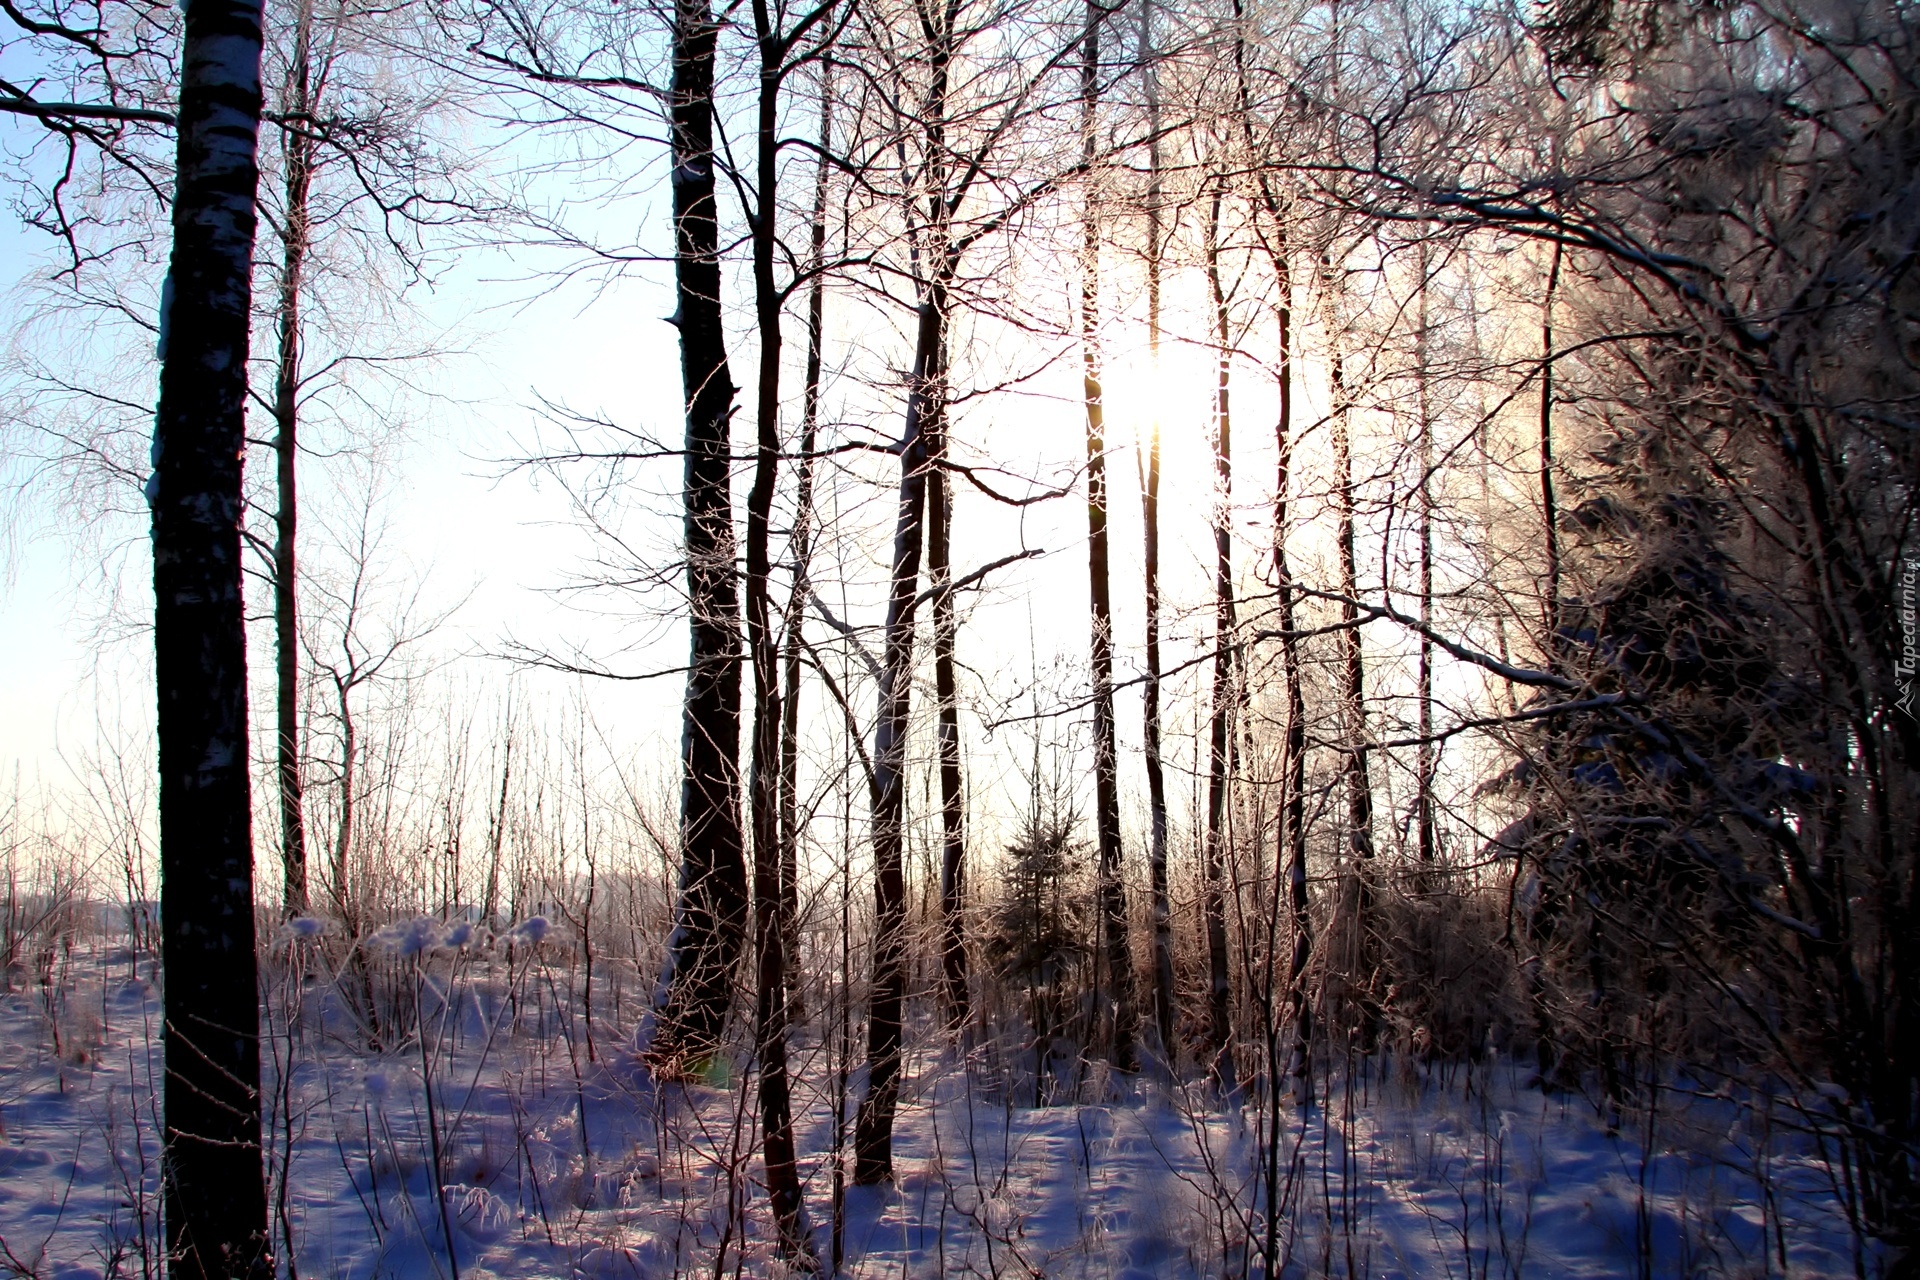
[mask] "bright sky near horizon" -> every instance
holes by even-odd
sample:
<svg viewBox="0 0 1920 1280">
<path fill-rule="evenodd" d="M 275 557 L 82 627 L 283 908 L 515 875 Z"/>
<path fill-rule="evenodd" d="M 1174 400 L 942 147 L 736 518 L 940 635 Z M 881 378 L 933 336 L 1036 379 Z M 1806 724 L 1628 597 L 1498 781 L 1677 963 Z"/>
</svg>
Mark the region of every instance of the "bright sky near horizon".
<svg viewBox="0 0 1920 1280">
<path fill-rule="evenodd" d="M 415 300 L 426 329 L 450 332 L 462 353 L 441 359 L 424 377 L 436 393 L 385 476 L 385 572 L 396 580 L 422 579 L 427 610 L 465 600 L 433 647 L 488 682 L 505 677 L 511 665 L 486 659 L 515 641 L 588 658 L 625 673 L 673 668 L 685 660 L 685 622 L 637 612 L 618 592 L 578 601 L 558 589 L 582 571 L 595 549 L 554 480 L 508 470 L 503 460 L 529 450 L 541 429 L 541 399 L 673 440 L 680 434 L 679 374 L 667 267 L 638 266 L 606 285 L 582 278 L 549 287 L 527 281 L 538 256 L 495 248 L 466 251 Z M 1108 273 L 1106 377 L 1118 677 L 1136 674 L 1142 622 L 1136 441 L 1158 414 L 1164 427 L 1163 566 L 1169 665 L 1195 654 L 1209 621 L 1213 353 L 1204 344 L 1167 340 L 1158 369 L 1148 358 L 1139 310 L 1120 294 L 1139 287 L 1136 265 L 1122 259 Z M 97 614 L 100 582 L 55 512 L 38 513 L 13 549 L 0 610 L 0 766 L 55 789 L 72 784 L 72 749 L 91 747 L 100 717 L 142 727 L 150 721 L 151 694 L 141 682 L 145 637 L 122 635 L 97 662 L 99 641 L 80 618 Z M 1037 677 L 1042 708 L 1084 689 L 1088 620 L 1085 504 L 1074 496 L 1014 512 L 960 486 L 956 500 L 955 573 L 1029 547 L 1048 554 L 1001 570 L 970 601 L 959 654 L 981 713 L 1025 711 Z M 1078 348 L 1063 336 L 1049 364 L 1044 348 L 988 324 L 960 326 L 959 384 L 1033 373 L 1007 392 L 967 400 L 957 409 L 956 442 L 965 455 L 1047 483 L 1073 477 L 1085 459 Z M 838 304 L 828 314 L 845 379 L 828 391 L 827 419 L 857 422 L 863 438 L 897 434 L 899 405 L 889 361 L 900 348 L 886 318 Z M 1272 378 L 1244 365 L 1235 376 L 1239 569 L 1251 579 L 1264 541 L 1272 473 Z M 588 682 L 587 699 L 613 746 L 667 763 L 678 743 L 680 678 Z M 639 552 L 669 564 L 678 538 L 678 463 L 649 463 L 624 503 Z M 871 580 L 888 551 L 892 497 L 884 460 L 870 460 L 872 482 L 847 490 L 862 507 L 841 542 L 851 574 Z M 1071 332 L 1075 284 L 1052 269 L 1019 283 L 1021 307 Z M 1204 284 L 1192 272 L 1168 282 L 1169 332 L 1206 333 Z M 328 459 L 304 460 L 305 539 L 321 539 Z M 3 230 L 7 286 L 44 261 L 44 248 L 13 224 Z M 1169 739 L 1197 706 L 1178 692 L 1201 679 L 1191 668 L 1169 684 Z M 1125 690 L 1118 713 L 1123 752 L 1139 745 L 1138 691 Z M 737 334 L 731 350 L 735 383 L 752 383 L 754 347 Z M 145 567 L 131 548 L 127 599 L 143 606 Z M 646 230 L 661 214 L 644 195 L 621 210 Z M 255 685 L 264 677 L 266 618 L 253 622 Z M 1009 782 L 1002 766 L 970 774 L 970 786 L 999 790 Z M 877 624 L 877 601 L 854 599 L 852 622 Z M 1297 421 L 1313 421 L 1315 392 L 1303 379 Z M 743 288 L 744 264 L 731 263 L 729 287 Z M 306 563 L 322 564 L 328 552 L 314 540 Z M 798 320 L 789 325 L 789 355 L 801 346 Z M 1183 746 L 1170 739 L 1170 767 L 1180 769 Z M 1025 755 L 1002 733 L 995 750 Z M 557 692 L 570 678 L 533 677 Z M 797 415 L 798 374 L 786 399 Z M 745 471 L 736 474 L 736 502 L 744 497 Z M 129 519 L 122 540 L 144 535 Z"/>
<path fill-rule="evenodd" d="M 446 655 L 497 653 L 508 636 L 537 643 L 570 638 L 592 651 L 615 642 L 606 625 L 558 606 L 550 591 L 568 576 L 584 547 L 559 487 L 508 473 L 503 461 L 533 439 L 533 405 L 541 395 L 627 422 L 673 428 L 678 376 L 672 329 L 658 320 L 663 287 L 641 279 L 593 298 L 584 284 L 537 295 L 525 285 L 490 285 L 487 276 L 509 274 L 497 250 L 462 257 L 417 303 L 428 326 L 454 332 L 463 352 L 440 360 L 426 376 L 436 395 L 430 417 L 414 425 L 383 478 L 384 572 L 394 578 L 424 580 L 423 605 L 431 610 L 465 600 L 434 643 Z M 144 637 L 123 634 L 102 644 L 93 627 L 106 589 L 90 543 L 75 538 L 50 484 L 9 496 L 13 529 L 0 580 L 0 768 L 57 788 L 70 780 L 64 756 L 92 738 L 100 700 L 133 702 L 124 673 L 144 665 Z M 0 231 L 0 314 L 19 315 L 19 282 L 47 262 L 44 239 L 12 222 Z M 652 683 L 602 688 L 595 701 L 631 724 L 659 727 L 658 703 L 678 691 Z M 301 463 L 311 511 L 305 537 L 320 540 L 328 459 L 312 458 Z M 138 606 L 146 567 L 130 547 L 126 598 Z M 122 545 L 145 532 L 124 518 L 109 536 Z M 255 668 L 266 621 L 252 620 Z"/>
</svg>

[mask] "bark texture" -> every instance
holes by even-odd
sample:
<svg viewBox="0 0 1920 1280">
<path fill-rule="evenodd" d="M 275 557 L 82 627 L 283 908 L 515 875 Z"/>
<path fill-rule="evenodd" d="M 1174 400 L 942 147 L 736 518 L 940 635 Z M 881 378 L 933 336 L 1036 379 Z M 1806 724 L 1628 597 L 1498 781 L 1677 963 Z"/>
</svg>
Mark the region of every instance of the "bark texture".
<svg viewBox="0 0 1920 1280">
<path fill-rule="evenodd" d="M 241 483 L 257 169 L 262 12 L 254 0 L 194 0 L 185 17 L 171 264 L 161 318 L 161 372 L 150 487 L 156 606 L 162 949 L 165 976 L 163 1209 L 169 1273 L 178 1280 L 272 1276 L 263 1167 L 241 547 Z"/>
<path fill-rule="evenodd" d="M 723 1031 L 746 935 L 747 881 L 740 804 L 740 604 L 735 572 L 729 458 L 734 393 L 722 330 L 713 137 L 713 82 L 717 27 L 707 0 L 678 0 L 675 11 L 671 113 L 671 184 L 675 227 L 675 267 L 685 416 L 684 529 L 690 623 L 689 675 L 683 707 L 681 835 L 683 848 L 675 927 L 650 1054 L 657 1062 L 695 1064 L 715 1052 Z"/>
</svg>

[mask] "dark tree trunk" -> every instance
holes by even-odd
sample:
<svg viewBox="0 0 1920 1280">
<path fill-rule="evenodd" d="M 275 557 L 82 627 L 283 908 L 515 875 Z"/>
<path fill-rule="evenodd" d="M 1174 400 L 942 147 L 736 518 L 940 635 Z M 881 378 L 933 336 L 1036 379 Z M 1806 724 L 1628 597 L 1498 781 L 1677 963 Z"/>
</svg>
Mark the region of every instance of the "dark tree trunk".
<svg viewBox="0 0 1920 1280">
<path fill-rule="evenodd" d="M 1419 642 L 1418 675 L 1418 733 L 1416 795 L 1417 859 L 1424 878 L 1436 859 L 1438 842 L 1433 787 L 1437 759 L 1433 739 L 1433 645 L 1432 640 L 1433 568 L 1432 473 L 1434 464 L 1430 386 L 1429 254 L 1423 240 L 1417 257 L 1418 283 L 1415 365 L 1418 423 L 1420 432 L 1418 501 L 1419 511 L 1419 602 L 1422 633 Z"/>
<path fill-rule="evenodd" d="M 1283 639 L 1281 643 L 1287 714 L 1284 793 L 1282 809 L 1292 943 L 1287 974 L 1288 994 L 1293 1016 L 1293 1043 L 1286 1073 L 1293 1079 L 1296 1102 L 1303 1107 L 1312 1101 L 1313 998 L 1307 979 L 1314 941 L 1308 887 L 1305 766 L 1306 756 L 1306 722 L 1300 656 L 1295 636 L 1294 583 L 1285 549 L 1288 486 L 1292 467 L 1291 391 L 1283 391 L 1276 512 L 1276 572 Z M 1283 362 L 1283 378 L 1287 378 L 1287 362 Z"/>
<path fill-rule="evenodd" d="M 272 1276 L 261 1130 L 257 985 L 241 551 L 241 482 L 256 194 L 262 12 L 252 0 L 198 0 L 185 12 L 172 256 L 161 320 L 162 364 L 150 487 L 154 564 L 164 1026 L 163 1208 L 169 1273 L 179 1280 Z"/>
<path fill-rule="evenodd" d="M 1292 1043 L 1283 1075 L 1292 1080 L 1295 1101 L 1303 1107 L 1312 1101 L 1311 1055 L 1314 1009 L 1306 978 L 1314 944 L 1308 887 L 1306 812 L 1305 803 L 1306 718 L 1295 609 L 1296 589 L 1287 549 L 1294 442 L 1292 365 L 1293 349 L 1292 277 L 1285 209 L 1263 181 L 1263 202 L 1274 227 L 1267 249 L 1276 277 L 1277 306 L 1278 403 L 1273 551 L 1284 691 L 1287 709 L 1282 775 L 1283 782 L 1276 856 L 1286 858 L 1287 907 L 1293 936 L 1287 971 L 1287 995 L 1292 1011 Z M 1273 1186 L 1278 1171 L 1269 1168 L 1269 1185 Z"/>
<path fill-rule="evenodd" d="M 1340 672 L 1340 693 L 1346 745 L 1343 784 L 1347 804 L 1348 872 L 1353 886 L 1352 951 L 1348 977 L 1358 1008 L 1362 1046 L 1371 1047 L 1374 1020 L 1372 991 L 1375 963 L 1373 800 L 1370 783 L 1364 696 L 1364 656 L 1359 618 L 1355 521 L 1356 501 L 1349 431 L 1350 399 L 1340 347 L 1339 310 L 1335 297 L 1341 286 L 1327 270 L 1331 394 L 1330 419 L 1335 477 L 1336 536 L 1339 562 L 1343 659 Z"/>
<path fill-rule="evenodd" d="M 1545 572 L 1543 612 L 1547 651 L 1551 660 L 1559 651 L 1558 639 L 1561 583 L 1561 570 L 1557 523 L 1557 504 L 1554 485 L 1553 420 L 1553 363 L 1554 359 L 1553 306 L 1561 271 L 1563 248 L 1556 242 L 1542 304 L 1541 321 L 1542 362 L 1540 375 L 1541 387 L 1538 411 L 1544 566 Z"/>
<path fill-rule="evenodd" d="M 928 477 L 929 524 L 928 571 L 933 617 L 933 640 L 938 723 L 938 764 L 942 818 L 941 949 L 943 1001 L 950 1030 L 963 1029 L 969 1017 L 968 962 L 965 941 L 965 803 L 961 760 L 956 661 L 957 619 L 951 572 L 952 491 L 949 476 L 937 466 L 947 451 L 944 413 L 937 432 L 929 432 L 935 465 Z"/>
<path fill-rule="evenodd" d="M 342 730 L 342 751 L 340 781 L 340 805 L 334 843 L 331 889 L 339 915 L 350 937 L 359 934 L 359 922 L 354 908 L 350 875 L 350 855 L 355 816 L 357 734 L 350 703 L 351 686 L 335 679 Z"/>
<path fill-rule="evenodd" d="M 675 223 L 675 267 L 685 415 L 684 532 L 690 624 L 689 674 L 683 709 L 681 832 L 683 855 L 674 933 L 650 1057 L 661 1063 L 698 1062 L 718 1049 L 746 932 L 747 891 L 739 792 L 740 682 L 739 599 L 735 573 L 729 473 L 730 427 L 734 395 L 722 329 L 713 142 L 713 79 L 717 27 L 707 0 L 676 0 L 671 105 L 671 182 Z"/>
<path fill-rule="evenodd" d="M 486 925 L 490 928 L 498 928 L 500 877 L 512 768 L 512 756 L 514 744 L 514 724 L 510 700 L 506 715 L 499 791 L 496 806 L 490 815 L 488 870 L 484 888 L 483 911 Z"/>
<path fill-rule="evenodd" d="M 1244 4 L 1235 0 L 1234 56 L 1242 136 L 1266 225 L 1264 230 L 1256 213 L 1254 229 L 1275 276 L 1278 404 L 1272 550 L 1287 719 L 1276 830 L 1274 893 L 1269 921 L 1262 1006 L 1270 1101 L 1274 1109 L 1265 1144 L 1266 1211 L 1264 1257 L 1269 1273 L 1278 1267 L 1283 1194 L 1279 1168 L 1282 1135 L 1277 1112 L 1282 1080 L 1292 1080 L 1295 1103 L 1304 1107 L 1312 1101 L 1311 1066 L 1312 1006 L 1305 978 L 1313 943 L 1307 886 L 1304 790 L 1305 720 L 1295 622 L 1294 587 L 1287 551 L 1292 464 L 1293 354 L 1292 276 L 1287 207 L 1276 190 L 1273 175 L 1252 160 L 1262 154 L 1254 134 Z M 1281 1059 L 1282 1029 L 1277 1019 L 1273 975 L 1278 956 L 1283 883 L 1293 940 L 1285 984 L 1292 1015 L 1291 1044 Z M 1285 859 L 1284 881 L 1279 861 Z"/>
<path fill-rule="evenodd" d="M 1215 647 L 1212 677 L 1207 806 L 1204 854 L 1204 918 L 1209 964 L 1208 1033 L 1214 1077 L 1224 1088 L 1232 1088 L 1236 1077 L 1231 1036 L 1231 990 L 1225 904 L 1225 821 L 1229 795 L 1229 735 L 1234 701 L 1234 659 L 1237 627 L 1232 570 L 1230 517 L 1232 481 L 1230 314 L 1221 278 L 1219 231 L 1225 192 L 1216 184 L 1207 224 L 1206 265 L 1214 312 L 1217 353 L 1215 465 L 1216 488 L 1213 523 L 1215 550 Z"/>
<path fill-rule="evenodd" d="M 1086 430 L 1091 632 L 1090 644 L 1096 809 L 1099 960 L 1094 981 L 1105 986 L 1105 1006 L 1100 1009 L 1099 1022 L 1106 1025 L 1110 1059 L 1118 1070 L 1129 1073 L 1137 1068 L 1134 980 L 1123 878 L 1113 694 L 1112 617 L 1109 564 L 1108 505 L 1099 334 L 1099 236 L 1095 204 L 1100 23 L 1106 11 L 1088 0 L 1082 51 L 1082 162 L 1089 190 L 1082 222 L 1081 339 Z"/>
<path fill-rule="evenodd" d="M 941 984 L 948 1027 L 956 1032 L 965 1028 L 970 1012 L 968 961 L 965 938 L 966 870 L 965 803 L 961 756 L 956 657 L 958 623 L 951 568 L 953 493 L 950 473 L 945 469 L 949 444 L 944 375 L 947 361 L 945 317 L 943 313 L 929 363 L 939 381 L 930 388 L 923 427 L 929 457 L 928 492 L 929 515 L 928 572 L 932 606 L 942 845 L 941 876 Z M 941 193 L 929 207 L 929 243 L 948 244 L 944 161 L 937 153 L 944 140 L 944 78 L 935 81 L 934 111 L 926 118 L 934 190 Z M 950 8 L 934 30 L 951 36 Z M 946 45 L 939 43 L 935 55 L 944 58 Z"/>
<path fill-rule="evenodd" d="M 780 776 L 781 868 L 780 906 L 787 967 L 791 1017 L 805 1018 L 800 1008 L 798 950 L 798 796 L 799 695 L 802 684 L 805 607 L 808 599 L 814 493 L 814 454 L 817 444 L 823 354 L 826 206 L 831 169 L 828 157 L 832 144 L 833 79 L 830 65 L 821 63 L 820 147 L 810 228 L 810 268 L 814 273 L 808 283 L 807 351 L 803 385 L 802 427 L 796 484 L 796 508 L 791 538 L 792 582 L 785 620 Z"/>
<path fill-rule="evenodd" d="M 917 5 L 926 47 L 929 90 L 915 121 L 924 133 L 926 215 L 922 243 L 933 255 L 921 290 L 905 420 L 899 446 L 901 474 L 872 754 L 872 835 L 875 865 L 876 927 L 867 1038 L 867 1082 L 855 1117 L 855 1183 L 867 1186 L 892 1179 L 892 1139 L 902 1053 L 902 1025 L 907 983 L 904 860 L 905 758 L 910 709 L 915 612 L 933 448 L 945 449 L 949 290 L 963 250 L 952 238 L 946 123 L 949 67 L 953 56 L 954 4 L 944 1 Z"/>
<path fill-rule="evenodd" d="M 922 552 L 929 457 L 929 427 L 937 431 L 944 401 L 948 262 L 943 262 L 926 288 L 919 310 L 915 352 L 905 425 L 900 443 L 901 473 L 873 752 L 874 788 L 873 834 L 876 886 L 876 929 L 867 1051 L 867 1086 L 857 1111 L 855 1134 L 855 1183 L 866 1186 L 892 1179 L 892 1125 L 898 1096 L 907 972 L 903 829 L 906 744 L 910 706 L 915 606 Z"/>
<path fill-rule="evenodd" d="M 298 9 L 282 133 L 285 156 L 282 264 L 278 304 L 276 370 L 274 402 L 277 501 L 273 561 L 276 679 L 276 771 L 282 840 L 283 908 L 288 915 L 304 914 L 310 906 L 299 745 L 299 652 L 296 561 L 297 500 L 296 485 L 300 377 L 301 291 L 310 238 L 309 201 L 314 164 L 311 65 L 312 8 L 302 3 Z"/>
<path fill-rule="evenodd" d="M 753 860 L 754 932 L 757 963 L 756 1048 L 765 1175 L 783 1258 L 812 1257 L 796 1163 L 787 1054 L 787 986 L 779 819 L 780 743 L 782 723 L 778 642 L 772 625 L 770 525 L 780 454 L 779 405 L 783 298 L 775 277 L 779 96 L 787 49 L 764 0 L 754 0 L 753 15 L 761 57 L 756 142 L 756 195 L 751 223 L 752 256 L 759 349 L 756 407 L 757 444 L 755 469 L 746 512 L 746 628 L 754 692 L 749 788 Z"/>
<path fill-rule="evenodd" d="M 1143 683 L 1144 751 L 1148 788 L 1150 828 L 1149 868 L 1152 903 L 1154 963 L 1153 1014 L 1161 1049 L 1170 1070 L 1179 1059 L 1173 1020 L 1174 980 L 1170 893 L 1168 878 L 1168 813 L 1161 746 L 1161 697 L 1159 497 L 1161 462 L 1161 425 L 1156 414 L 1152 423 L 1148 454 L 1141 478 L 1143 513 L 1145 624 L 1145 677 Z M 1161 202 L 1163 198 L 1163 158 L 1160 139 L 1161 104 L 1151 28 L 1153 4 L 1141 5 L 1141 41 L 1148 110 L 1149 178 L 1147 201 L 1147 295 L 1150 361 L 1157 378 L 1159 367 L 1162 259 Z"/>
</svg>

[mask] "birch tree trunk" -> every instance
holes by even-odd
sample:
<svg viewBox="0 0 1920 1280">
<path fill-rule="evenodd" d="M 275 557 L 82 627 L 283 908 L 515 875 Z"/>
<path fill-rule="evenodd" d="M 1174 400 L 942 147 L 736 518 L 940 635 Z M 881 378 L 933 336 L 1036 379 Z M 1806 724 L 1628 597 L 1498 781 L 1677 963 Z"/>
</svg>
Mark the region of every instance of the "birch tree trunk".
<svg viewBox="0 0 1920 1280">
<path fill-rule="evenodd" d="M 163 1210 L 169 1274 L 179 1280 L 272 1276 L 261 1133 L 260 1073 L 241 549 L 241 486 L 261 86 L 262 11 L 256 0 L 198 0 L 186 9 L 179 110 L 172 255 L 161 317 L 161 372 L 150 487 L 154 563 L 164 1026 Z"/>
</svg>

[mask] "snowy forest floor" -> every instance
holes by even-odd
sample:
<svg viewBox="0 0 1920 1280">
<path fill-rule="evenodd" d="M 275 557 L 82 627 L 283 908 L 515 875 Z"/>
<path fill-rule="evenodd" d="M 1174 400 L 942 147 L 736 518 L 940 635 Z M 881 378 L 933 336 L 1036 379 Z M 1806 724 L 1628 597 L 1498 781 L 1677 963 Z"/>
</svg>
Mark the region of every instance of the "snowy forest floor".
<svg viewBox="0 0 1920 1280">
<path fill-rule="evenodd" d="M 1450 1065 L 1376 1059 L 1322 1081 L 1323 1106 L 1282 1108 L 1274 1146 L 1251 1096 L 1226 1105 L 1205 1086 L 1084 1072 L 1076 1101 L 1033 1107 L 1033 1081 L 1013 1079 L 1000 1052 L 960 1053 L 925 1033 L 909 1063 L 895 1140 L 896 1185 L 845 1190 L 840 1267 L 847 1276 L 1175 1277 L 1264 1275 L 1269 1247 L 1286 1277 L 1847 1276 L 1874 1263 L 1856 1253 L 1843 1210 L 1844 1170 L 1787 1105 L 1755 1107 L 1670 1079 L 1608 1134 L 1587 1097 L 1533 1087 L 1524 1065 L 1500 1056 Z M 263 1046 L 275 1230 L 283 1275 L 321 1278 L 534 1276 L 604 1280 L 781 1275 L 759 1182 L 752 1094 L 738 1079 L 668 1085 L 651 1082 L 605 1021 L 591 1038 L 577 1014 L 583 976 L 574 962 L 549 963 L 541 946 L 452 958 L 400 930 L 374 966 L 356 973 L 303 964 L 270 965 Z M 150 957 L 102 945 L 62 956 L 48 986 L 14 972 L 0 1009 L 0 1277 L 157 1276 L 159 1006 Z M 810 1214 L 821 1259 L 832 1256 L 835 1097 L 859 1091 L 843 1072 L 840 1034 L 810 1026 L 795 1036 L 797 1119 Z M 1272 1158 L 1278 1215 L 1269 1238 L 1266 1164 Z"/>
</svg>

